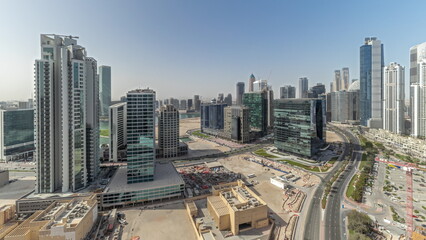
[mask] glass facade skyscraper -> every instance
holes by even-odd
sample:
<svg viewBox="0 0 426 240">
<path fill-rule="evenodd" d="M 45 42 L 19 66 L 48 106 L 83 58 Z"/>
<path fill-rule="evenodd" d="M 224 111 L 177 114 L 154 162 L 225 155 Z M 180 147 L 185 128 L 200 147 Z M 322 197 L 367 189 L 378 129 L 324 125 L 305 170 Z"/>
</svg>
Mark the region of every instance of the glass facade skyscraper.
<svg viewBox="0 0 426 240">
<path fill-rule="evenodd" d="M 99 91 L 100 107 L 100 112 L 101 116 L 106 117 L 108 116 L 109 111 L 109 107 L 111 104 L 111 67 L 109 66 L 100 66 L 99 69 L 99 81 L 100 87 Z"/>
<path fill-rule="evenodd" d="M 258 131 L 262 133 L 262 135 L 266 134 L 267 129 L 268 113 L 268 100 L 267 91 L 262 91 L 260 92 L 251 92 L 243 94 L 243 105 L 249 108 L 249 122 L 251 131 Z"/>
<path fill-rule="evenodd" d="M 127 183 L 134 183 L 150 181 L 154 180 L 155 140 L 155 110 L 156 92 L 150 89 L 138 89 L 127 92 Z"/>
<path fill-rule="evenodd" d="M 224 108 L 228 105 L 225 103 L 205 103 L 201 104 L 201 129 L 203 130 L 205 129 L 220 130 L 224 128 Z"/>
<path fill-rule="evenodd" d="M 24 157 L 33 153 L 34 149 L 34 109 L 23 109 L 21 110 L 0 110 L 0 161 L 8 161 L 13 159 L 18 158 Z"/>
<path fill-rule="evenodd" d="M 325 102 L 321 99 L 280 99 L 275 101 L 275 109 L 274 113 L 275 117 L 274 130 L 275 139 L 274 143 L 278 150 L 292 153 L 304 156 L 309 158 L 315 155 L 324 144 L 326 139 L 325 130 Z"/>
<path fill-rule="evenodd" d="M 365 38 L 365 44 L 360 47 L 360 121 L 361 125 L 377 128 L 382 128 L 382 103 L 383 75 L 384 59 L 383 44 L 376 38 Z"/>
</svg>

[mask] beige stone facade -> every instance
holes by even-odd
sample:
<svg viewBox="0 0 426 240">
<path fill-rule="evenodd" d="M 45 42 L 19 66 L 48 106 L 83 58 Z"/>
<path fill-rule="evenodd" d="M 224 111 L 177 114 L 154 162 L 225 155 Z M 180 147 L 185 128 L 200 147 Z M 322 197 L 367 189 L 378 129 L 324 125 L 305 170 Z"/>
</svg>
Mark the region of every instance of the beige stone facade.
<svg viewBox="0 0 426 240">
<path fill-rule="evenodd" d="M 221 230 L 230 230 L 234 235 L 238 235 L 239 232 L 243 230 L 248 230 L 254 228 L 261 228 L 267 226 L 269 222 L 268 219 L 268 208 L 265 202 L 257 196 L 257 195 L 244 185 L 242 181 L 220 185 L 214 187 L 212 196 L 207 197 L 207 207 L 210 213 L 213 217 L 220 231 Z"/>
<path fill-rule="evenodd" d="M 92 227 L 97 218 L 97 206 L 96 195 L 89 196 L 91 197 L 68 200 L 57 201 L 53 203 L 46 209 L 42 211 L 37 211 L 24 221 L 12 231 L 5 236 L 4 240 L 54 240 L 83 239 L 85 237 Z"/>
</svg>

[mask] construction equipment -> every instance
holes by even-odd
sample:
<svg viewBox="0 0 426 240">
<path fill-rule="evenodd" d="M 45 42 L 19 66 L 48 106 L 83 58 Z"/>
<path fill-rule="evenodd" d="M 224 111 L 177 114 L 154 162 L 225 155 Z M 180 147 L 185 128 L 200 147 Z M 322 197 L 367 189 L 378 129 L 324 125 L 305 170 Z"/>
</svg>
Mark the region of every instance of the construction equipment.
<svg viewBox="0 0 426 240">
<path fill-rule="evenodd" d="M 406 231 L 407 239 L 412 239 L 412 234 L 414 229 L 413 222 L 413 177 L 412 173 L 414 169 L 418 170 L 422 170 L 424 171 L 425 169 L 418 166 L 417 164 L 404 162 L 398 162 L 390 161 L 384 158 L 377 157 L 376 156 L 375 161 L 384 163 L 391 167 L 401 169 L 405 171 L 406 171 L 406 179 L 407 189 L 406 187 L 407 194 L 406 215 L 406 219 L 407 229 Z"/>
</svg>

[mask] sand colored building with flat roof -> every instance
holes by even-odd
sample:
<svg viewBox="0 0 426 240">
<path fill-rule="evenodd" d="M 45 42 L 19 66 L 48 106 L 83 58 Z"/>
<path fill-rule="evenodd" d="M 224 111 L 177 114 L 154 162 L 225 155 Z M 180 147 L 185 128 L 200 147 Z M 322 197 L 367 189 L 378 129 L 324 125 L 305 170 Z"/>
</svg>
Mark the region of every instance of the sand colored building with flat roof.
<svg viewBox="0 0 426 240">
<path fill-rule="evenodd" d="M 77 199 L 57 201 L 51 204 L 47 209 L 37 211 L 24 221 L 12 231 L 5 236 L 3 240 L 59 240 L 84 239 L 92 227 L 97 218 L 98 213 L 97 206 L 96 195 L 91 195 L 90 197 L 83 199 Z"/>
<path fill-rule="evenodd" d="M 212 196 L 207 197 L 207 207 L 210 213 L 213 217 L 220 231 L 221 230 L 230 230 L 234 235 L 238 235 L 239 231 L 248 230 L 254 228 L 261 228 L 267 226 L 269 222 L 268 219 L 268 208 L 265 202 L 252 191 L 244 185 L 243 181 L 239 181 L 231 183 L 213 186 L 213 192 Z"/>
<path fill-rule="evenodd" d="M 6 235 L 18 226 L 18 222 L 15 219 L 15 215 L 16 209 L 15 205 L 2 205 L 4 206 L 0 206 L 0 240 L 3 240 Z"/>
</svg>

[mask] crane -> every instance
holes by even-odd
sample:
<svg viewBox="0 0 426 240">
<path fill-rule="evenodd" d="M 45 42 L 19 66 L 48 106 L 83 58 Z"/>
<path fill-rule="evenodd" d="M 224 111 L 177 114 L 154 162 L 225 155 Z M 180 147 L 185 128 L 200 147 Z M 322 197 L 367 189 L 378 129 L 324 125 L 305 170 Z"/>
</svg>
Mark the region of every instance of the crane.
<svg viewBox="0 0 426 240">
<path fill-rule="evenodd" d="M 413 221 L 413 177 L 412 173 L 414 169 L 418 170 L 422 170 L 425 171 L 425 169 L 418 166 L 417 164 L 404 162 L 402 163 L 400 162 L 390 161 L 386 159 L 378 157 L 377 158 L 376 156 L 375 161 L 384 163 L 406 171 L 406 182 L 407 186 L 406 189 L 407 193 L 406 214 L 406 219 L 407 229 L 406 231 L 407 239 L 411 239 L 413 230 L 414 230 Z"/>
</svg>

